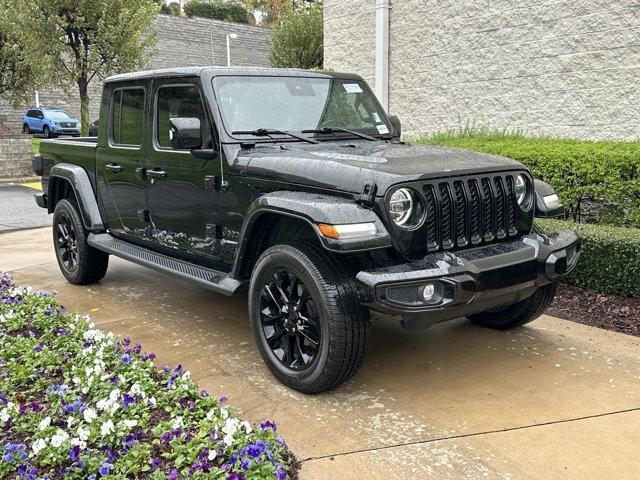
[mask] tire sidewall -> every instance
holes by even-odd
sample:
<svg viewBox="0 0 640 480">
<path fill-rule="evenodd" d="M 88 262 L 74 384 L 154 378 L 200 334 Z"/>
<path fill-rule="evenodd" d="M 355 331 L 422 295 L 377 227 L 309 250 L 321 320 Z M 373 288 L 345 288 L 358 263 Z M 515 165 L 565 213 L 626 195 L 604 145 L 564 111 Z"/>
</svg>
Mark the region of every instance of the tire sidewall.
<svg viewBox="0 0 640 480">
<path fill-rule="evenodd" d="M 50 130 L 48 126 L 44 126 L 43 129 L 43 134 L 45 138 L 51 138 L 51 134 Z"/>
<path fill-rule="evenodd" d="M 66 198 L 58 202 L 55 208 L 53 219 L 53 240 L 56 257 L 60 270 L 68 281 L 75 283 L 80 276 L 83 265 L 87 260 L 83 249 L 78 247 L 78 261 L 75 269 L 70 270 L 65 267 L 62 261 L 57 245 L 57 230 L 58 220 L 64 216 L 68 217 L 73 224 L 76 236 L 76 241 L 79 245 L 86 241 L 86 237 L 83 224 L 78 211 L 74 204 Z"/>
<path fill-rule="evenodd" d="M 290 387 L 294 383 L 296 388 L 316 383 L 322 375 L 329 356 L 330 337 L 326 297 L 317 280 L 305 264 L 312 262 L 298 250 L 288 246 L 281 245 L 271 248 L 261 256 L 254 269 L 249 288 L 249 305 L 250 321 L 260 353 L 268 367 L 276 377 Z M 267 344 L 263 330 L 260 314 L 260 303 L 261 289 L 265 281 L 272 276 L 274 272 L 284 268 L 290 270 L 298 276 L 309 290 L 318 310 L 321 337 L 319 352 L 314 361 L 307 369 L 300 371 L 294 371 L 284 366 L 273 353 Z"/>
</svg>

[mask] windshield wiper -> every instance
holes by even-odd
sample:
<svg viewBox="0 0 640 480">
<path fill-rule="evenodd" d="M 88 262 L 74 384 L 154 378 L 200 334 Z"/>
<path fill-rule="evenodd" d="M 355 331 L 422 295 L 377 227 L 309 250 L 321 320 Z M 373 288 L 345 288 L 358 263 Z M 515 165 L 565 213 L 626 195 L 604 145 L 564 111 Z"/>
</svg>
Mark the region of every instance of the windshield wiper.
<svg viewBox="0 0 640 480">
<path fill-rule="evenodd" d="M 232 134 L 244 135 L 265 136 L 269 136 L 273 134 L 281 134 L 290 136 L 294 138 L 314 144 L 320 143 L 317 140 L 300 135 L 295 133 L 277 129 L 271 129 L 259 128 L 259 129 L 243 131 L 233 131 Z"/>
<path fill-rule="evenodd" d="M 328 134 L 339 132 L 342 132 L 354 135 L 361 138 L 371 141 L 379 141 L 376 138 L 365 134 L 347 129 L 341 128 L 325 127 L 321 129 L 316 129 L 302 130 L 301 134 L 302 133 L 314 133 L 319 134 L 323 133 Z"/>
</svg>

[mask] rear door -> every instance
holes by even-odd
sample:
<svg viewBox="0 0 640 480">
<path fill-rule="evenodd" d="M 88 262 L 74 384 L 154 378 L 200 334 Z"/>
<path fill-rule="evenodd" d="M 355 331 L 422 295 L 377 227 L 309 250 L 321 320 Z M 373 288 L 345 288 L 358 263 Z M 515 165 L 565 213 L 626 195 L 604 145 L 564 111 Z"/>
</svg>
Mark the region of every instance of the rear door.
<svg viewBox="0 0 640 480">
<path fill-rule="evenodd" d="M 37 110 L 37 109 L 32 111 L 32 116 L 30 120 L 30 127 L 32 130 L 41 131 L 43 130 L 44 118 L 44 114 L 42 110 Z"/>
<path fill-rule="evenodd" d="M 109 228 L 114 235 L 144 240 L 147 234 L 148 221 L 147 202 L 147 182 L 144 176 L 144 169 L 146 165 L 145 139 L 147 126 L 145 110 L 148 106 L 147 95 L 147 81 L 128 84 L 116 84 L 111 87 L 107 97 L 103 99 L 103 111 L 108 101 L 108 119 L 102 119 L 108 121 L 106 138 L 101 138 L 98 145 L 96 159 L 97 182 Z"/>
<path fill-rule="evenodd" d="M 171 118 L 180 117 L 199 118 L 201 127 L 202 149 L 217 149 L 217 142 L 213 137 L 212 125 L 200 86 L 199 78 L 189 79 L 159 79 L 153 81 L 153 123 L 147 174 L 149 181 L 148 201 L 151 224 L 150 237 L 160 248 L 171 249 L 176 255 L 190 257 L 201 263 L 216 267 L 215 258 L 219 250 L 217 239 L 219 229 L 218 220 L 218 192 L 216 188 L 216 177 L 220 171 L 220 159 L 208 160 L 197 158 L 187 150 L 175 150 L 171 148 L 169 131 Z"/>
</svg>

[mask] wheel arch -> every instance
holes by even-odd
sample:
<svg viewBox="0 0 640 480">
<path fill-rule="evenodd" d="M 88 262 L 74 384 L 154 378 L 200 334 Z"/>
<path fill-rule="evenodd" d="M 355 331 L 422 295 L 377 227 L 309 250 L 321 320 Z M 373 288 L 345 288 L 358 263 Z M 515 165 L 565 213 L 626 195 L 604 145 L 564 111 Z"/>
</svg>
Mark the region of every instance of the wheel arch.
<svg viewBox="0 0 640 480">
<path fill-rule="evenodd" d="M 105 229 L 105 225 L 101 217 L 94 191 L 87 173 L 81 166 L 71 164 L 61 163 L 53 166 L 51 169 L 48 182 L 47 205 L 49 213 L 53 212 L 57 203 L 62 199 L 73 196 L 78 206 L 85 228 L 90 231 L 99 231 Z"/>
<path fill-rule="evenodd" d="M 354 253 L 391 246 L 391 239 L 386 229 L 374 211 L 363 207 L 348 199 L 326 195 L 301 192 L 278 191 L 263 195 L 255 200 L 248 209 L 242 227 L 232 277 L 242 279 L 248 277 L 257 259 L 264 250 L 273 244 L 284 229 L 285 235 L 282 240 L 303 240 L 316 242 L 326 250 L 335 253 Z M 360 240 L 334 240 L 323 237 L 319 232 L 317 225 L 323 223 L 335 225 L 372 222 L 376 225 L 377 232 L 376 236 Z M 292 225 L 298 228 L 290 229 L 286 229 Z"/>
</svg>

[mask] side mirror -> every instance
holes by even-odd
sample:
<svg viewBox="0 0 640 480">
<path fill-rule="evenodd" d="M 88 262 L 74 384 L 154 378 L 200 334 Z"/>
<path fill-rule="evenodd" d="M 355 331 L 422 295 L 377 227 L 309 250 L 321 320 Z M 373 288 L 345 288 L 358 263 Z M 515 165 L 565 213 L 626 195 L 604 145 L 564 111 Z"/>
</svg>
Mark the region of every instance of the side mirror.
<svg viewBox="0 0 640 480">
<path fill-rule="evenodd" d="M 553 188 L 547 183 L 536 178 L 534 181 L 535 197 L 535 217 L 540 218 L 561 218 L 565 216 L 566 211 Z"/>
<path fill-rule="evenodd" d="M 183 117 L 177 117 L 175 118 L 170 118 L 170 127 L 169 136 L 172 149 L 179 150 L 184 150 L 199 149 L 202 143 L 201 132 L 201 124 L 199 118 Z"/>
<path fill-rule="evenodd" d="M 394 128 L 399 138 L 401 135 L 401 123 L 399 119 L 396 115 L 390 115 L 389 117 Z"/>
</svg>

